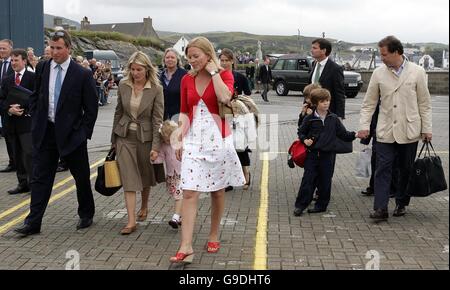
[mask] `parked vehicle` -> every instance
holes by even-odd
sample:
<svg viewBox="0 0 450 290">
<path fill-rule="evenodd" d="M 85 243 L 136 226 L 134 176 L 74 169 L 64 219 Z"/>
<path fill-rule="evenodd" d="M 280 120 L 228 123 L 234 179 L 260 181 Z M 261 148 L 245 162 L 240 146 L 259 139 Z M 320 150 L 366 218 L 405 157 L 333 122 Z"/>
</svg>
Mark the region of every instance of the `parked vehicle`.
<svg viewBox="0 0 450 290">
<path fill-rule="evenodd" d="M 123 72 L 120 65 L 119 58 L 116 53 L 112 50 L 89 50 L 84 52 L 86 59 L 90 60 L 90 59 L 94 58 L 98 61 L 102 62 L 103 63 L 109 62 L 111 65 L 111 70 L 114 77 L 114 81 L 117 85 L 123 77 Z"/>
<path fill-rule="evenodd" d="M 304 87 L 309 84 L 309 80 L 313 65 L 313 57 L 307 57 L 295 54 L 288 54 L 280 57 L 276 60 L 272 67 L 272 74 L 274 81 L 273 88 L 279 96 L 286 96 L 291 91 L 303 91 Z M 362 78 L 359 73 L 351 71 L 344 71 L 344 75 L 345 95 L 349 98 L 353 98 L 357 96 L 363 84 Z"/>
</svg>

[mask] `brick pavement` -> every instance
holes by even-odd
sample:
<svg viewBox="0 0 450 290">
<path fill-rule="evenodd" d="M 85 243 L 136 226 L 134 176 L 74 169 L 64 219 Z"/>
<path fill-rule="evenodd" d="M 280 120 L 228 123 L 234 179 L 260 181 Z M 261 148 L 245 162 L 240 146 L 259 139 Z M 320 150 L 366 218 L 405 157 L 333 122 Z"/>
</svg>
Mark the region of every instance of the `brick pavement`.
<svg viewBox="0 0 450 290">
<path fill-rule="evenodd" d="M 391 218 L 388 223 L 374 224 L 367 218 L 372 207 L 373 197 L 363 197 L 359 192 L 367 186 L 368 180 L 354 177 L 353 172 L 357 154 L 339 155 L 332 190 L 332 200 L 327 213 L 318 215 L 305 215 L 299 218 L 292 215 L 293 206 L 302 174 L 302 169 L 291 169 L 286 166 L 287 154 L 281 153 L 269 165 L 269 201 L 267 243 L 267 267 L 272 270 L 285 269 L 363 269 L 370 259 L 366 258 L 367 252 L 373 250 L 380 253 L 380 269 L 449 269 L 448 238 L 448 215 L 449 199 L 447 191 L 422 199 L 413 199 L 407 215 L 401 218 Z M 80 255 L 80 269 L 133 269 L 162 270 L 170 268 L 169 257 L 176 252 L 179 241 L 179 233 L 168 226 L 167 222 L 171 216 L 173 203 L 161 184 L 151 191 L 148 220 L 140 224 L 137 232 L 127 237 L 118 235 L 126 220 L 123 193 L 118 193 L 112 197 L 104 197 L 95 192 L 96 214 L 94 226 L 86 230 L 76 231 L 77 215 L 76 194 L 72 192 L 50 205 L 46 213 L 41 234 L 19 240 L 10 229 L 0 236 L 0 269 L 64 269 L 72 260 L 65 255 L 70 250 L 76 250 Z M 221 234 L 222 248 L 218 254 L 208 254 L 202 249 L 207 240 L 210 222 L 209 216 L 210 200 L 207 194 L 201 195 L 194 239 L 195 261 L 184 269 L 200 269 L 227 270 L 252 269 L 253 265 L 261 181 L 262 163 L 259 159 L 259 151 L 252 153 L 252 184 L 249 191 L 236 190 L 227 194 Z M 264 113 L 274 113 L 282 111 L 278 151 L 285 152 L 295 135 L 296 128 L 295 115 L 300 99 L 294 96 L 281 98 L 271 95 L 271 105 L 263 104 L 255 97 Z M 435 144 L 443 162 L 448 177 L 448 96 L 433 97 Z M 104 156 L 110 128 L 108 124 L 113 110 L 112 105 L 101 109 L 99 123 L 95 136 L 102 136 L 92 142 L 95 146 L 90 151 L 91 164 Z M 27 199 L 28 195 L 8 196 L 6 190 L 15 186 L 15 174 L 1 174 L 0 179 L 0 215 L 10 208 Z M 345 122 L 349 129 L 357 129 L 359 105 L 363 96 L 347 101 L 348 118 Z M 0 219 L 0 227 L 26 212 L 29 207 L 24 207 Z M 6 164 L 4 142 L 0 139 L 0 164 Z M 71 175 L 67 172 L 56 175 L 58 182 Z M 55 190 L 56 194 L 73 185 L 73 181 Z M 362 147 L 355 143 L 355 152 Z"/>
</svg>

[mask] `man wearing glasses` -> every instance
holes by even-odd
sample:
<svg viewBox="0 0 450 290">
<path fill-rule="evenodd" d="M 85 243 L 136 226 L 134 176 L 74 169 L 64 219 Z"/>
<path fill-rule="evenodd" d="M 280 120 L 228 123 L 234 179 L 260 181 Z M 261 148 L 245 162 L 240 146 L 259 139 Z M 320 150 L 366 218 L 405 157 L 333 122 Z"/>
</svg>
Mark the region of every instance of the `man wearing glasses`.
<svg viewBox="0 0 450 290">
<path fill-rule="evenodd" d="M 90 180 L 90 172 L 87 148 L 87 139 L 91 138 L 98 112 L 96 87 L 90 71 L 83 68 L 72 60 L 70 56 L 71 48 L 71 37 L 66 31 L 61 30 L 51 34 L 50 45 L 53 58 L 45 63 L 34 94 L 30 97 L 30 113 L 32 117 L 33 157 L 33 171 L 31 183 L 31 195 L 30 214 L 26 217 L 24 225 L 14 230 L 23 237 L 39 233 L 41 229 L 42 219 L 50 198 L 59 158 L 64 158 L 75 180 L 77 191 L 79 221 L 76 228 L 81 229 L 92 225 L 95 208 Z"/>
</svg>

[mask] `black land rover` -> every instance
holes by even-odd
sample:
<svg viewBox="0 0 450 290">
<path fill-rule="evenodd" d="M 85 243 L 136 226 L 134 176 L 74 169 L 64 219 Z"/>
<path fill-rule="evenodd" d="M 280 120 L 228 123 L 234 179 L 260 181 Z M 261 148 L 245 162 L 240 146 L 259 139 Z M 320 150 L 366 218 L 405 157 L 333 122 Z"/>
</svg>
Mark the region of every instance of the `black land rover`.
<svg viewBox="0 0 450 290">
<path fill-rule="evenodd" d="M 309 84 L 309 77 L 312 69 L 313 57 L 307 57 L 295 54 L 288 54 L 280 57 L 278 59 L 272 66 L 273 84 L 273 88 L 279 96 L 286 96 L 291 91 L 303 91 L 304 87 Z M 345 95 L 349 98 L 353 98 L 357 96 L 363 84 L 363 83 L 360 73 L 349 71 L 344 71 L 344 75 Z"/>
</svg>

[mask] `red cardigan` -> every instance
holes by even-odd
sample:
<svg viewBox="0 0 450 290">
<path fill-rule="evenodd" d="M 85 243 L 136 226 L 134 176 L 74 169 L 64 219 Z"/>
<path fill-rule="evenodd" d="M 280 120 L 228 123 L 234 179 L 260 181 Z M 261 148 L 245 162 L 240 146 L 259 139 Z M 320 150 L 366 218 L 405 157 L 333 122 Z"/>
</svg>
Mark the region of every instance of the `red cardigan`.
<svg viewBox="0 0 450 290">
<path fill-rule="evenodd" d="M 180 112 L 188 115 L 190 121 L 190 125 L 192 125 L 193 117 L 199 101 L 202 99 L 206 105 L 209 111 L 212 115 L 222 134 L 222 137 L 225 138 L 229 136 L 231 132 L 228 122 L 224 119 L 220 118 L 217 97 L 215 93 L 214 87 L 212 79 L 205 90 L 203 96 L 200 96 L 196 89 L 195 82 L 195 77 L 189 74 L 186 74 L 181 81 L 181 103 Z M 232 94 L 234 90 L 234 78 L 231 71 L 221 71 L 220 76 Z M 183 136 L 187 135 L 188 129 L 187 125 L 184 133 L 183 131 Z"/>
</svg>

